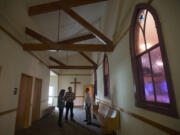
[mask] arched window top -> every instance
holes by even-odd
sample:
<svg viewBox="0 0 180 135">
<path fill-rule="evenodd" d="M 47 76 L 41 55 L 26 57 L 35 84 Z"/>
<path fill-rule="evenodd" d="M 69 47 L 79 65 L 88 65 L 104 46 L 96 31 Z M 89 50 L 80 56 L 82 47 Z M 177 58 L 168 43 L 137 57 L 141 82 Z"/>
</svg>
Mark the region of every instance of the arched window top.
<svg viewBox="0 0 180 135">
<path fill-rule="evenodd" d="M 159 43 L 159 40 L 156 26 L 154 18 L 150 11 L 146 10 L 147 9 L 144 9 L 140 10 L 137 16 L 135 30 L 136 28 L 135 33 L 136 31 L 135 35 L 136 49 L 136 53 L 137 55 L 147 50 L 148 49 L 149 49 L 155 45 Z"/>
<path fill-rule="evenodd" d="M 136 87 L 136 105 L 140 107 L 168 115 L 176 117 L 179 115 L 177 113 L 175 99 L 169 70 L 167 57 L 162 36 L 161 29 L 157 14 L 153 8 L 147 4 L 140 4 L 136 6 L 133 17 L 131 25 L 130 34 L 130 44 L 132 61 L 134 80 Z"/>
</svg>

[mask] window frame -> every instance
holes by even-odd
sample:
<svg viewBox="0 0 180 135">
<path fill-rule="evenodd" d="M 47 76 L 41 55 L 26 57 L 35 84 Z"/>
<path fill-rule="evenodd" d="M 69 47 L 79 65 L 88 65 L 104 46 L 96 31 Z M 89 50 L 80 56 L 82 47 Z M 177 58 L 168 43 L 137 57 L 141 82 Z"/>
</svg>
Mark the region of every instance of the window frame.
<svg viewBox="0 0 180 135">
<path fill-rule="evenodd" d="M 104 84 L 104 97 L 105 97 L 109 99 L 110 99 L 110 81 L 109 68 L 109 64 L 108 57 L 105 53 L 104 55 L 103 64 L 103 70 Z M 105 77 L 105 66 L 106 62 L 105 64 L 106 61 L 107 59 L 108 69 L 108 76 L 109 80 L 108 78 L 109 84 L 109 88 L 107 88 Z"/>
<path fill-rule="evenodd" d="M 168 63 L 168 59 L 167 54 L 165 48 L 161 27 L 157 12 L 156 13 L 155 9 L 148 4 L 138 4 L 135 8 L 131 22 L 130 31 L 130 46 L 131 58 L 133 75 L 134 79 L 135 99 L 135 105 L 138 107 L 142 108 L 155 112 L 167 115 L 172 117 L 179 118 L 176 106 L 176 104 L 173 86 L 172 83 L 171 76 Z M 141 72 L 138 68 L 138 62 L 137 58 L 139 55 L 136 55 L 135 36 L 135 34 L 136 22 L 139 11 L 145 9 L 149 11 L 152 15 L 154 19 L 157 30 L 157 34 L 159 39 L 159 45 L 155 45 L 155 46 L 149 49 L 150 50 L 154 49 L 155 48 L 160 47 L 160 48 L 162 59 L 164 66 L 164 70 L 166 78 L 168 90 L 169 100 L 170 98 L 170 104 L 145 101 L 144 96 L 144 90 L 142 86 L 142 84 L 140 84 L 140 77 L 139 73 Z M 140 54 L 141 56 L 147 52 L 147 49 L 146 51 Z"/>
</svg>

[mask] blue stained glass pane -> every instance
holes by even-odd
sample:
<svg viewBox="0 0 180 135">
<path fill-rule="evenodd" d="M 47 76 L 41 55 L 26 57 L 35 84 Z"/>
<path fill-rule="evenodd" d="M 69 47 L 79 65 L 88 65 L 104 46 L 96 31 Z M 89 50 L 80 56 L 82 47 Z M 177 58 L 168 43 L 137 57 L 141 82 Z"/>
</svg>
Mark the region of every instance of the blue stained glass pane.
<svg viewBox="0 0 180 135">
<path fill-rule="evenodd" d="M 140 16 L 140 20 L 143 20 L 144 18 L 144 14 L 141 14 Z"/>
</svg>

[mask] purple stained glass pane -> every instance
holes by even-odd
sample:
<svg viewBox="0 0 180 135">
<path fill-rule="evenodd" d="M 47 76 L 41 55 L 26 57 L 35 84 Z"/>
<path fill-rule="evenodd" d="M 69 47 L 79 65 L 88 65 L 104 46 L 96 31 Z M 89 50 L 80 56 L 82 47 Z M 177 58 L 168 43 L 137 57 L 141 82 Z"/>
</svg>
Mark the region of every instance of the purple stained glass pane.
<svg viewBox="0 0 180 135">
<path fill-rule="evenodd" d="M 150 52 L 152 64 L 152 66 L 154 77 L 155 86 L 156 94 L 157 102 L 166 103 L 170 103 L 169 95 L 168 94 L 168 90 L 167 83 L 165 75 L 163 63 L 161 54 L 160 47 L 159 47 L 155 49 Z"/>
<path fill-rule="evenodd" d="M 146 101 L 154 101 L 155 99 L 154 94 L 154 90 L 152 80 L 152 76 L 150 68 L 149 55 L 147 54 L 143 54 L 145 55 L 141 56 L 141 65 L 143 77 L 144 84 L 145 98 Z"/>
</svg>

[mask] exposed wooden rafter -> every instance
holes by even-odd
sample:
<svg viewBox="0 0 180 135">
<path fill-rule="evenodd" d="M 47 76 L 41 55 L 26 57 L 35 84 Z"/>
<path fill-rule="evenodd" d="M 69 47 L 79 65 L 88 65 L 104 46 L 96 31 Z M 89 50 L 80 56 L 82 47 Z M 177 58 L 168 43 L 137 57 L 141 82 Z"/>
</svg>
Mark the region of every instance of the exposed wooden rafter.
<svg viewBox="0 0 180 135">
<path fill-rule="evenodd" d="M 72 43 L 79 42 L 91 39 L 92 39 L 96 37 L 92 34 L 88 34 L 84 35 L 76 37 L 69 39 L 58 42 L 59 43 Z"/>
<path fill-rule="evenodd" d="M 104 35 L 94 27 L 90 24 L 84 19 L 74 11 L 66 6 L 64 6 L 63 9 L 66 13 L 79 23 L 91 32 L 93 32 L 91 33 L 97 37 L 95 38 L 97 38 L 102 42 L 105 44 L 110 45 L 108 46 L 113 46 L 113 42 L 110 40 Z"/>
<path fill-rule="evenodd" d="M 37 51 L 54 50 L 64 50 L 81 51 L 104 51 L 102 52 L 110 51 L 108 52 L 113 51 L 113 46 L 110 46 L 98 44 L 78 44 L 64 43 L 58 44 L 48 39 L 40 34 L 39 34 L 36 32 L 26 27 L 26 32 L 25 30 L 26 34 L 27 34 L 32 37 L 38 40 L 44 44 L 42 44 L 40 45 L 35 43 L 31 43 L 25 44 L 23 45 L 23 49 L 27 51 Z"/>
<path fill-rule="evenodd" d="M 54 58 L 50 56 L 49 59 L 54 62 L 60 65 L 61 66 L 66 66 L 66 65 L 55 58 Z"/>
<path fill-rule="evenodd" d="M 82 51 L 97 52 L 112 52 L 113 50 L 113 48 L 111 47 L 106 46 L 97 44 L 57 44 L 51 45 L 53 44 L 49 45 L 51 44 L 44 44 L 40 45 L 32 43 L 32 44 L 30 43 L 25 44 L 23 45 L 23 49 L 26 51 L 40 51 L 55 50 L 62 50 L 77 51 Z"/>
<path fill-rule="evenodd" d="M 91 63 L 96 67 L 98 66 L 95 62 L 88 57 L 85 53 L 79 51 L 79 53 Z"/>
<path fill-rule="evenodd" d="M 62 0 L 60 1 L 52 2 L 50 3 L 42 4 L 34 6 L 29 7 L 29 16 L 37 15 L 42 13 L 46 13 L 58 10 L 65 4 L 68 5 L 69 8 L 80 6 L 94 3 L 105 1 L 108 1 L 106 0 Z"/>
<path fill-rule="evenodd" d="M 96 67 L 94 66 L 49 66 L 50 69 L 78 69 L 87 70 L 96 69 Z"/>
</svg>

